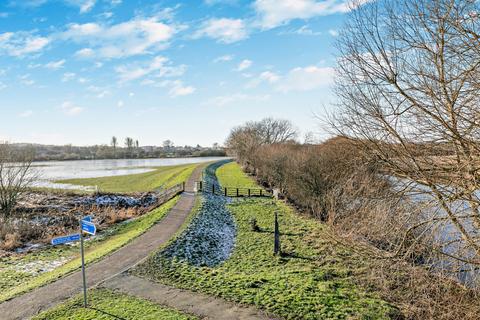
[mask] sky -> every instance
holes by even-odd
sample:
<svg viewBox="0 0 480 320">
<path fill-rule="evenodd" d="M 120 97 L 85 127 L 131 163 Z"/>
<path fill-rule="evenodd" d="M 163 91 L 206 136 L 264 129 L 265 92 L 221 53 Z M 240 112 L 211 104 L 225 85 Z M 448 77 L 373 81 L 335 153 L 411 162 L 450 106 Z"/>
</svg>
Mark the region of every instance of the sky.
<svg viewBox="0 0 480 320">
<path fill-rule="evenodd" d="M 224 142 L 231 128 L 247 121 L 271 117 L 291 120 L 303 135 L 309 132 L 322 133 L 321 125 L 315 115 L 324 112 L 335 100 L 332 90 L 335 62 L 335 41 L 348 12 L 348 0 L 191 0 L 187 1 L 121 0 L 0 0 L 0 139 L 15 142 L 86 145 L 108 144 L 112 136 L 117 136 L 121 142 L 127 135 L 139 140 L 141 145 L 159 145 L 168 138 L 178 145 L 210 145 Z"/>
</svg>

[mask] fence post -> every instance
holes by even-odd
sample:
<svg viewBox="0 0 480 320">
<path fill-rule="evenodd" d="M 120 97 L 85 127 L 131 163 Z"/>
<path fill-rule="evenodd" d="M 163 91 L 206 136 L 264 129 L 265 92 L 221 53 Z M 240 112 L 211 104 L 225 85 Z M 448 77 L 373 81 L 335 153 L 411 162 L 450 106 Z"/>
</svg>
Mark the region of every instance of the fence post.
<svg viewBox="0 0 480 320">
<path fill-rule="evenodd" d="M 239 188 L 236 188 L 236 196 L 239 197 Z"/>
<path fill-rule="evenodd" d="M 227 196 L 227 189 L 225 186 L 224 191 L 224 195 Z"/>
<path fill-rule="evenodd" d="M 185 180 L 182 184 L 182 191 L 185 192 Z"/>
<path fill-rule="evenodd" d="M 248 192 L 248 197 L 252 196 L 251 195 L 251 190 L 249 187 Z"/>
<path fill-rule="evenodd" d="M 280 252 L 280 237 L 278 220 L 278 216 L 277 212 L 275 212 L 274 231 L 274 255 L 278 255 Z"/>
<path fill-rule="evenodd" d="M 215 194 L 215 184 L 212 184 L 212 194 Z"/>
<path fill-rule="evenodd" d="M 260 190 L 260 196 L 264 195 L 263 194 L 263 190 L 261 188 Z"/>
</svg>

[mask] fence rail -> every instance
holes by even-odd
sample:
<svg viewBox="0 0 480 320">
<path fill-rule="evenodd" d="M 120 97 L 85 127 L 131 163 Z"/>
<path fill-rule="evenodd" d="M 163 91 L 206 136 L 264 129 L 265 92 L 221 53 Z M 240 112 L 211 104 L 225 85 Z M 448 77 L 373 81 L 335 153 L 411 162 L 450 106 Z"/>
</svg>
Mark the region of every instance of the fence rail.
<svg viewBox="0 0 480 320">
<path fill-rule="evenodd" d="M 209 193 L 231 197 L 272 197 L 271 193 L 263 189 L 259 188 L 252 188 L 230 187 L 222 187 L 215 184 L 205 183 L 201 181 L 197 181 L 196 184 L 197 191 L 202 192 Z"/>
<path fill-rule="evenodd" d="M 179 183 L 167 189 L 157 192 L 156 191 L 157 201 L 153 207 L 156 208 L 162 205 L 179 194 L 185 191 L 185 183 Z"/>
</svg>

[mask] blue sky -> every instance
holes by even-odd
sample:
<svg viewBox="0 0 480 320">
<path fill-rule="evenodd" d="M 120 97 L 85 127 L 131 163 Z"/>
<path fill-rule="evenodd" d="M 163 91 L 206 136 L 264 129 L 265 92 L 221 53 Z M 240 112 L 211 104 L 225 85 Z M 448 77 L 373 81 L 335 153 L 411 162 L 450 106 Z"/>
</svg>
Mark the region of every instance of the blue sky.
<svg viewBox="0 0 480 320">
<path fill-rule="evenodd" d="M 258 120 L 267 116 L 289 119 L 304 133 L 321 131 L 313 113 L 322 113 L 334 99 L 331 89 L 335 59 L 334 41 L 348 11 L 347 0 L 212 0 L 178 1 L 108 0 L 1 0 L 0 8 L 0 140 L 54 144 L 90 145 L 108 143 L 112 135 L 121 138 L 131 136 L 143 145 L 160 145 L 163 140 L 170 139 L 177 145 L 193 144 L 210 145 L 216 142 L 223 143 L 231 127 L 249 120 Z"/>
</svg>

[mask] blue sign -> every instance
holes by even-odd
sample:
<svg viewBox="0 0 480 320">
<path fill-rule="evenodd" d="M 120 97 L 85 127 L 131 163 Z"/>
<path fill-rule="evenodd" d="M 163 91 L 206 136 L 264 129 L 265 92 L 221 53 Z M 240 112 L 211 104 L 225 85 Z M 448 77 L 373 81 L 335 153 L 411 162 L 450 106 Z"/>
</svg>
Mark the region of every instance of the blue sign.
<svg viewBox="0 0 480 320">
<path fill-rule="evenodd" d="M 81 223 L 81 230 L 86 233 L 93 235 L 95 235 L 96 231 L 96 227 L 93 223 L 86 221 L 82 220 Z"/>
<path fill-rule="evenodd" d="M 80 240 L 80 234 L 74 234 L 70 235 L 54 238 L 51 240 L 51 244 L 54 245 L 56 245 L 63 244 Z"/>
<path fill-rule="evenodd" d="M 92 222 L 92 216 L 85 216 L 82 220 L 82 221 L 91 222 Z"/>
</svg>

